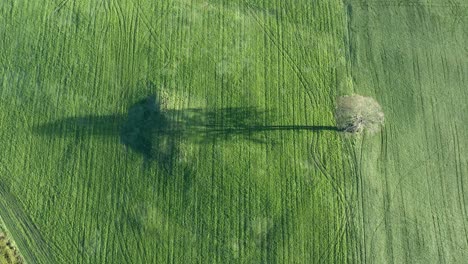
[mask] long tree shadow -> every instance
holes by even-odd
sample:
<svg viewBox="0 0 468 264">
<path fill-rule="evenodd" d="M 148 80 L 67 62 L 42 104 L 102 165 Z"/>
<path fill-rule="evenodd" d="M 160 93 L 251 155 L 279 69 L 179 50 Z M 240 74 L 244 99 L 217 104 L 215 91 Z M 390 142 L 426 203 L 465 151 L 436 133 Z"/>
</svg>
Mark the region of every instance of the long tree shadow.
<svg viewBox="0 0 468 264">
<path fill-rule="evenodd" d="M 33 128 L 35 134 L 57 137 L 70 136 L 82 137 L 87 135 L 118 136 L 123 145 L 142 155 L 147 162 L 155 160 L 166 167 L 170 168 L 178 152 L 178 144 L 183 138 L 199 144 L 210 143 L 214 140 L 246 140 L 257 143 L 266 143 L 261 132 L 278 131 L 338 131 L 335 126 L 283 125 L 270 125 L 273 121 L 268 112 L 251 107 L 237 107 L 208 110 L 196 108 L 177 110 L 163 110 L 155 95 L 151 95 L 131 106 L 126 116 L 121 115 L 88 116 L 68 118 L 40 125 Z"/>
<path fill-rule="evenodd" d="M 144 168 L 153 162 L 162 172 L 154 175 L 159 175 L 158 182 L 168 188 L 175 188 L 176 185 L 184 190 L 181 195 L 182 203 L 188 205 L 193 197 L 188 190 L 192 187 L 195 171 L 191 166 L 179 161 L 181 142 L 186 141 L 198 144 L 212 144 L 219 141 L 247 141 L 257 144 L 264 144 L 273 137 L 265 137 L 265 133 L 297 131 L 309 132 L 326 131 L 337 131 L 336 126 L 282 125 L 274 125 L 275 118 L 272 113 L 252 107 L 235 107 L 216 109 L 211 110 L 196 108 L 177 110 L 166 110 L 160 104 L 155 95 L 151 95 L 132 105 L 126 115 L 83 116 L 67 118 L 33 127 L 33 132 L 39 135 L 51 137 L 75 137 L 80 139 L 92 136 L 114 137 L 119 140 L 121 144 L 144 158 Z M 122 212 L 131 227 L 142 232 L 144 224 L 138 216 L 122 207 Z M 267 237 L 272 239 L 276 236 L 276 232 L 268 232 Z M 279 216 L 276 220 L 281 221 L 286 216 Z M 171 221 L 179 223 L 180 219 L 176 218 Z M 217 231 L 211 229 L 210 234 L 215 234 Z"/>
</svg>

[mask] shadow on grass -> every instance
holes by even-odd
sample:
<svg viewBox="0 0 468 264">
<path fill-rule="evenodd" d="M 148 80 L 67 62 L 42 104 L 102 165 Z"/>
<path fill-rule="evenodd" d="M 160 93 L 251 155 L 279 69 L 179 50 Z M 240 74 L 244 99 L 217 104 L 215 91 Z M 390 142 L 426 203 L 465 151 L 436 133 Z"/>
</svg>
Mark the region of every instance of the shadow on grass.
<svg viewBox="0 0 468 264">
<path fill-rule="evenodd" d="M 146 162 L 155 160 L 166 167 L 170 168 L 178 152 L 178 144 L 182 139 L 201 144 L 211 143 L 217 140 L 246 140 L 260 144 L 266 143 L 262 136 L 262 132 L 277 131 L 337 131 L 336 126 L 274 125 L 264 125 L 273 122 L 267 112 L 252 107 L 240 108 L 224 108 L 213 110 L 208 110 L 197 108 L 178 110 L 163 110 L 153 94 L 131 106 L 127 116 L 121 115 L 88 116 L 68 118 L 37 126 L 33 128 L 34 133 L 53 137 L 72 136 L 80 137 L 88 135 L 100 136 L 118 136 L 122 144 L 143 156 Z"/>
<path fill-rule="evenodd" d="M 130 107 L 126 115 L 85 116 L 67 118 L 33 127 L 33 133 L 43 136 L 54 137 L 75 137 L 80 140 L 92 136 L 113 137 L 119 140 L 121 144 L 144 158 L 144 170 L 150 164 L 154 164 L 162 172 L 153 175 L 159 175 L 157 181 L 166 190 L 182 190 L 180 198 L 183 205 L 189 205 L 193 196 L 189 190 L 192 188 L 195 171 L 190 165 L 180 161 L 181 152 L 180 147 L 181 142 L 186 142 L 200 144 L 212 144 L 222 141 L 248 141 L 254 144 L 264 144 L 273 137 L 266 137 L 264 133 L 273 133 L 277 131 L 293 132 L 298 131 L 308 132 L 327 131 L 337 131 L 336 127 L 332 126 L 280 125 L 270 125 L 277 121 L 269 112 L 250 107 L 239 108 L 235 107 L 210 110 L 198 108 L 175 110 L 163 110 L 155 96 L 148 96 Z M 131 229 L 146 233 L 144 223 L 139 214 L 122 207 L 122 213 Z M 275 239 L 277 236 L 276 232 L 272 231 L 265 235 L 270 239 Z M 172 221 L 181 225 L 186 225 L 180 222 L 183 217 L 175 217 Z M 217 234 L 217 230 L 209 230 L 209 234 Z M 287 216 L 280 216 L 277 221 L 282 221 Z M 164 197 L 164 192 L 160 192 L 160 197 Z M 116 224 L 117 231 L 121 226 Z M 172 210 L 163 206 L 164 210 Z"/>
</svg>

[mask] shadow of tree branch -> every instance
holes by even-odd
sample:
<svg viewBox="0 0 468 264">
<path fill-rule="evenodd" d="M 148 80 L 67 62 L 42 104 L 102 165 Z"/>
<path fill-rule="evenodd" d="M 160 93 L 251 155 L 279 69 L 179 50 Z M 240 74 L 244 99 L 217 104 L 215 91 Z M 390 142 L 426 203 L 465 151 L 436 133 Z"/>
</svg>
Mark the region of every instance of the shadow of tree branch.
<svg viewBox="0 0 468 264">
<path fill-rule="evenodd" d="M 131 106 L 127 116 L 122 115 L 88 116 L 67 118 L 53 122 L 40 125 L 33 128 L 33 132 L 40 135 L 56 137 L 73 136 L 80 137 L 89 135 L 98 136 L 118 136 L 122 144 L 140 154 L 148 161 L 155 160 L 170 166 L 178 152 L 178 144 L 183 138 L 199 144 L 209 143 L 215 140 L 234 140 L 238 139 L 247 140 L 256 143 L 267 143 L 260 137 L 264 132 L 279 131 L 339 131 L 335 126 L 283 125 L 267 125 L 272 123 L 272 117 L 267 112 L 251 107 L 235 107 L 210 110 L 195 108 L 176 110 L 162 110 L 156 96 L 152 95 Z"/>
</svg>

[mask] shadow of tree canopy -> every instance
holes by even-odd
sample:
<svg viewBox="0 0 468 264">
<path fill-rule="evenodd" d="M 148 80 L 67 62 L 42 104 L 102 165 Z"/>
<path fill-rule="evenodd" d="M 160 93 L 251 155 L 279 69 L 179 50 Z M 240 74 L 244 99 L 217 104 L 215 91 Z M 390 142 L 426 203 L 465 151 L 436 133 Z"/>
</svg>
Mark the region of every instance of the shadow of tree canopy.
<svg viewBox="0 0 468 264">
<path fill-rule="evenodd" d="M 253 107 L 233 107 L 210 110 L 195 108 L 176 110 L 163 110 L 155 95 L 151 95 L 130 106 L 127 116 L 121 115 L 88 116 L 68 118 L 40 125 L 33 128 L 33 132 L 40 135 L 59 137 L 74 135 L 78 137 L 86 135 L 118 136 L 122 144 L 143 156 L 146 161 L 156 160 L 166 167 L 171 167 L 178 152 L 178 143 L 183 139 L 200 144 L 210 143 L 216 140 L 246 140 L 260 144 L 266 143 L 259 132 L 278 131 L 298 131 L 302 130 L 309 131 L 337 131 L 336 126 L 276 125 L 269 125 L 273 120 L 267 112 Z"/>
</svg>

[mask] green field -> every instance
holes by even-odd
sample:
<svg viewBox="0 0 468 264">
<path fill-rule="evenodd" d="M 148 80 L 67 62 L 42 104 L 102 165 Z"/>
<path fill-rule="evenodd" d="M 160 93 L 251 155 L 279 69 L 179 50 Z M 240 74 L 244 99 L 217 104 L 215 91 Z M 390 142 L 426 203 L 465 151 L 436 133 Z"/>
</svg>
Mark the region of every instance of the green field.
<svg viewBox="0 0 468 264">
<path fill-rule="evenodd" d="M 357 142 L 354 152 L 358 161 L 358 184 L 352 200 L 357 201 L 356 225 L 360 235 L 359 252 L 354 257 L 358 262 L 385 263 L 464 263 L 468 258 L 468 114 L 468 41 L 468 5 L 462 1 L 443 1 L 400 3 L 381 1 L 365 4 L 358 1 L 351 1 L 347 6 L 351 56 L 351 73 L 355 93 L 374 95 L 382 105 L 386 114 L 386 127 L 379 137 L 363 139 Z"/>
<path fill-rule="evenodd" d="M 453 0 L 442 1 L 272 0 L 151 0 L 68 0 L 44 1 L 2 0 L 0 4 L 0 218 L 27 263 L 464 263 L 468 258 L 468 4 Z M 386 123 L 380 134 L 349 137 L 335 130 L 334 110 L 337 96 L 355 93 L 375 97 L 385 111 Z M 148 117 L 148 109 L 156 110 L 158 114 Z"/>
</svg>

